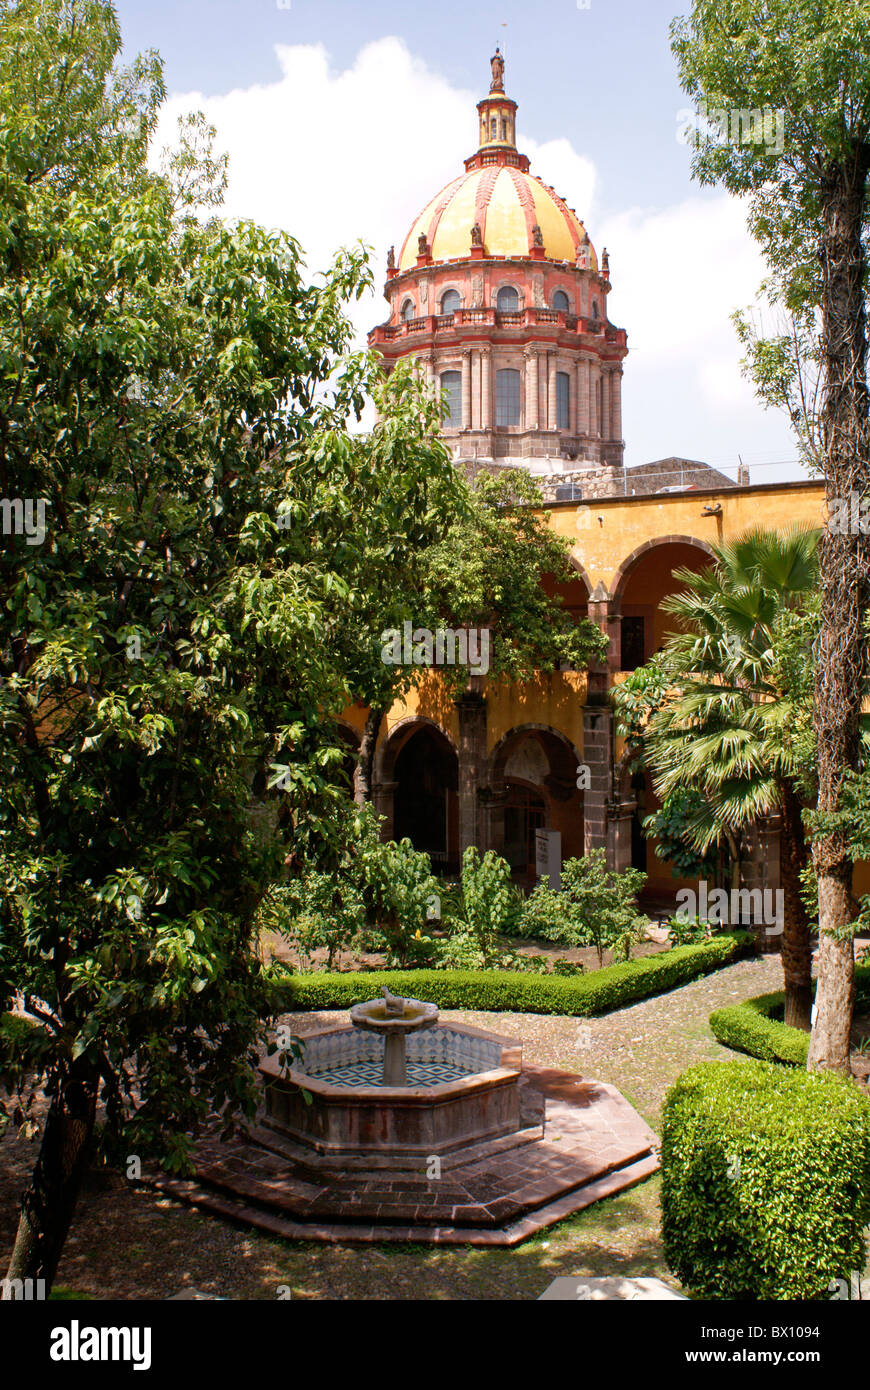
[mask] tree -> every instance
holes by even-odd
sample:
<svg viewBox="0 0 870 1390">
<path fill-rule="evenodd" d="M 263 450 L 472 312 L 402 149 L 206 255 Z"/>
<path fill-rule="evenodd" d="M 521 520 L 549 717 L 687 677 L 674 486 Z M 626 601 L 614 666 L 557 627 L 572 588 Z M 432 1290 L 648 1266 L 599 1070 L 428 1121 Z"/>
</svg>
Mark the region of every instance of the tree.
<svg viewBox="0 0 870 1390">
<path fill-rule="evenodd" d="M 636 898 L 647 877 L 641 871 L 631 868 L 618 872 L 608 869 L 604 849 L 594 849 L 582 858 L 568 859 L 562 868 L 560 889 L 556 890 L 542 883 L 534 889 L 527 902 L 523 915 L 523 934 L 539 935 L 574 946 L 594 946 L 601 968 L 606 950 L 612 950 L 615 960 L 628 960 L 632 947 L 643 935 L 650 922 L 638 912 Z"/>
<path fill-rule="evenodd" d="M 770 268 L 767 296 L 791 317 L 796 331 L 760 344 L 752 359 L 758 391 L 772 404 L 789 404 L 807 442 L 817 438 L 829 510 L 835 513 L 847 499 L 865 497 L 870 481 L 867 375 L 867 180 L 870 169 L 870 2 L 862 0 L 695 0 L 690 16 L 673 24 L 672 40 L 684 88 L 692 97 L 705 99 L 709 110 L 749 114 L 766 110 L 782 115 L 783 140 L 752 142 L 735 135 L 734 121 L 701 132 L 693 170 L 704 183 L 721 182 L 729 191 L 747 199 L 750 228 L 760 243 Z M 814 713 L 819 755 L 818 810 L 836 818 L 846 775 L 859 767 L 861 710 L 868 670 L 868 646 L 862 623 L 870 595 L 870 547 L 860 530 L 826 527 L 820 543 L 821 614 Z M 849 1041 L 854 990 L 852 870 L 847 827 L 836 821 L 812 845 L 818 888 L 820 942 L 816 1019 L 809 1052 L 809 1068 L 849 1071 Z M 794 365 L 802 359 L 818 368 L 820 407 L 815 421 L 813 393 L 806 393 Z"/>
<path fill-rule="evenodd" d="M 671 676 L 670 690 L 651 717 L 645 736 L 646 755 L 658 794 L 667 797 L 682 789 L 703 793 L 690 823 L 697 851 L 704 853 L 727 836 L 735 847 L 738 835 L 764 815 L 778 810 L 781 818 L 781 868 L 784 914 L 781 949 L 786 989 L 786 1023 L 809 1029 L 812 1000 L 810 931 L 801 885 L 808 854 L 802 814 L 806 802 L 804 749 L 795 737 L 809 703 L 807 673 L 812 671 L 811 644 L 814 632 L 804 627 L 801 607 L 813 594 L 817 533 L 806 531 L 780 533 L 757 530 L 714 548 L 715 565 L 698 573 L 685 569 L 674 574 L 686 588 L 664 601 L 663 608 L 679 619 L 682 631 L 668 638 L 659 663 Z M 802 664 L 782 662 L 796 623 L 802 640 Z"/>
<path fill-rule="evenodd" d="M 565 581 L 573 575 L 569 559 L 570 544 L 552 531 L 540 510 L 541 492 L 527 474 L 517 472 L 494 477 L 484 472 L 469 480 L 456 473 L 456 491 L 434 515 L 436 525 L 403 572 L 389 562 L 387 581 L 392 572 L 397 582 L 391 590 L 388 582 L 381 612 L 383 629 L 400 629 L 404 620 L 412 623 L 413 630 L 446 628 L 491 632 L 488 660 L 490 678 L 531 679 L 538 672 L 553 672 L 561 661 L 581 668 L 604 653 L 606 642 L 597 626 L 586 619 L 576 622 L 559 597 L 549 595 L 541 583 L 543 576 Z M 371 786 L 371 764 L 381 719 L 396 698 L 429 673 L 417 666 L 384 663 L 368 676 L 377 693 L 369 695 L 370 686 L 359 693 L 371 704 L 361 749 L 357 799 L 368 799 Z M 444 665 L 436 668 L 447 694 L 457 695 L 469 686 L 468 667 Z"/>
<path fill-rule="evenodd" d="M 49 1108 L 8 1277 L 54 1278 L 102 1106 L 99 1139 L 104 1157 L 151 1154 L 166 1167 L 183 1168 L 195 1134 L 212 1113 L 227 1124 L 257 1104 L 253 1047 L 269 1007 L 254 925 L 263 896 L 294 862 L 341 856 L 331 813 L 343 798 L 335 776 L 342 755 L 328 711 L 345 706 L 350 674 L 340 642 L 350 612 L 371 610 L 361 572 L 348 581 L 310 541 L 320 525 L 352 550 L 357 535 L 402 524 L 401 501 L 387 483 L 401 461 L 410 529 L 417 498 L 450 467 L 413 399 L 382 389 L 382 423 L 363 441 L 348 439 L 343 422 L 377 383 L 374 363 L 347 354 L 352 330 L 343 305 L 370 282 L 362 253 L 342 253 L 326 275 L 309 282 L 294 239 L 247 223 L 229 226 L 206 212 L 220 198 L 221 164 L 201 151 L 208 130 L 196 120 L 160 175 L 149 172 L 144 158 L 164 84 L 155 56 L 118 69 L 120 38 L 112 5 L 86 0 L 25 0 L 0 11 L 0 485 L 7 499 L 45 501 L 44 534 L 5 532 L 0 557 L 0 740 L 6 773 L 0 792 L 1 1010 L 16 996 L 42 1025 L 28 1054 L 46 1088 Z"/>
</svg>

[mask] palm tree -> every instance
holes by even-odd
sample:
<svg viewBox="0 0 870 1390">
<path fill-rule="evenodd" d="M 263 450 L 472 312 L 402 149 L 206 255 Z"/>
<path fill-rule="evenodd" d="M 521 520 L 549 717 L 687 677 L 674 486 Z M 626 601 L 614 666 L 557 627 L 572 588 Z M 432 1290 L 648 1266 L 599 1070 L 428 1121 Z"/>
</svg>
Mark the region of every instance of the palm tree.
<svg viewBox="0 0 870 1390">
<path fill-rule="evenodd" d="M 801 892 L 801 874 L 810 857 L 801 813 L 810 802 L 813 603 L 818 532 L 798 529 L 776 532 L 752 529 L 737 540 L 714 547 L 715 565 L 700 573 L 684 569 L 674 574 L 687 588 L 663 601 L 662 608 L 679 619 L 681 631 L 668 639 L 661 657 L 674 685 L 650 720 L 646 738 L 647 756 L 658 795 L 665 796 L 685 786 L 702 790 L 705 802 L 692 828 L 692 841 L 701 853 L 725 839 L 731 841 L 761 816 L 778 811 L 781 817 L 781 878 L 784 912 L 781 952 L 785 981 L 785 1022 L 809 1031 L 812 999 L 810 923 Z"/>
</svg>

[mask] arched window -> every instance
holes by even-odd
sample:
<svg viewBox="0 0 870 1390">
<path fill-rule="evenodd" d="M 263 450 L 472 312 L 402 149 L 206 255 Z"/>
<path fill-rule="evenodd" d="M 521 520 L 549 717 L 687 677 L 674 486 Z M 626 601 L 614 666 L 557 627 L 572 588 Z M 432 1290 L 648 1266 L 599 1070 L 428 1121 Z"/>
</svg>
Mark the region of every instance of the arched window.
<svg viewBox="0 0 870 1390">
<path fill-rule="evenodd" d="M 403 303 L 401 309 L 401 319 L 404 321 L 408 321 L 414 317 L 414 304 L 412 298 L 407 298 Z"/>
<path fill-rule="evenodd" d="M 460 295 L 458 291 L 454 289 L 449 289 L 442 295 L 441 302 L 441 313 L 445 315 L 455 313 L 460 307 Z"/>
<path fill-rule="evenodd" d="M 570 378 L 568 373 L 558 372 L 556 376 L 556 412 L 557 416 L 556 423 L 557 429 L 566 430 L 570 428 Z"/>
<path fill-rule="evenodd" d="M 517 311 L 519 307 L 519 300 L 518 293 L 515 287 L 511 286 L 502 286 L 498 291 L 496 305 L 498 311 L 503 312 L 508 312 Z"/>
<path fill-rule="evenodd" d="M 505 143 L 507 140 L 507 121 L 503 119 L 502 124 L 502 139 Z"/>
<path fill-rule="evenodd" d="M 492 117 L 491 124 L 491 137 L 494 141 L 497 136 L 497 119 Z"/>
<path fill-rule="evenodd" d="M 496 426 L 501 427 L 518 426 L 521 422 L 521 375 L 518 369 L 499 369 L 496 374 Z"/>
<path fill-rule="evenodd" d="M 592 301 L 592 318 L 596 321 L 599 317 L 599 309 L 597 301 Z"/>
<path fill-rule="evenodd" d="M 567 294 L 561 290 L 557 290 L 553 297 L 553 309 L 560 312 L 566 313 L 570 313 L 570 302 Z"/>
<path fill-rule="evenodd" d="M 460 371 L 447 371 L 440 374 L 440 383 L 441 389 L 444 394 L 445 406 L 444 425 L 449 428 L 462 428 L 462 377 Z"/>
</svg>

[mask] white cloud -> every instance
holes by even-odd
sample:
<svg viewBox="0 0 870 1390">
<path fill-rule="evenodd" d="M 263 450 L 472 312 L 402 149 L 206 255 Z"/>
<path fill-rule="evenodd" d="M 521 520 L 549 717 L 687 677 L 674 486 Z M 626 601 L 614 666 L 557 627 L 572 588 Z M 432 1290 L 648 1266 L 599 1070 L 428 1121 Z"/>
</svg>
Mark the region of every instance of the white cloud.
<svg viewBox="0 0 870 1390">
<path fill-rule="evenodd" d="M 164 106 L 156 146 L 173 142 L 177 114 L 201 108 L 218 131 L 218 146 L 230 154 L 230 183 L 224 212 L 287 230 L 301 242 L 311 271 L 326 268 L 337 248 L 362 240 L 373 246 L 376 293 L 353 307 L 352 316 L 361 338 L 386 312 L 381 294 L 387 247 L 400 244 L 422 207 L 459 172 L 475 145 L 477 92 L 458 90 L 411 53 L 401 38 L 385 37 L 364 46 L 349 69 L 334 70 L 324 45 L 276 47 L 281 74 L 275 81 L 214 96 L 193 92 L 174 95 Z M 728 315 L 751 301 L 762 275 L 760 258 L 746 230 L 740 205 L 725 196 L 694 195 L 677 206 L 595 214 L 599 183 L 606 196 L 606 172 L 563 137 L 540 143 L 521 135 L 520 146 L 532 158 L 532 171 L 554 186 L 586 224 L 597 250 L 609 247 L 613 277 L 610 317 L 630 332 L 624 389 L 625 433 L 633 463 L 675 452 L 715 460 L 764 449 L 793 454 L 784 426 L 773 416 L 765 417 L 738 374 L 739 348 Z"/>
</svg>

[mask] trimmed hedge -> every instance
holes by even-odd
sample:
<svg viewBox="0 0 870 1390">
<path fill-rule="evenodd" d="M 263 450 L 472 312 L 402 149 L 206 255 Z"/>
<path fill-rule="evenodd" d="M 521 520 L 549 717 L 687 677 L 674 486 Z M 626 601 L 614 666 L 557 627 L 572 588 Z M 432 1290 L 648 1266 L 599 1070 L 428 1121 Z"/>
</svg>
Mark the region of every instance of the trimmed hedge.
<svg viewBox="0 0 870 1390">
<path fill-rule="evenodd" d="M 683 984 L 727 965 L 751 951 L 755 941 L 750 933 L 726 933 L 698 946 L 689 946 L 618 964 L 581 976 L 544 976 L 514 971 L 424 970 L 294 974 L 274 982 L 274 1012 L 344 1009 L 378 995 L 385 984 L 394 992 L 424 999 L 446 1009 L 588 1016 L 605 1013 Z"/>
<path fill-rule="evenodd" d="M 865 1266 L 864 1232 L 870 1218 L 870 1105 L 851 1083 L 835 1076 L 810 1074 L 764 1062 L 701 1063 L 683 1074 L 665 1097 L 662 1132 L 662 1230 L 666 1260 L 672 1271 L 697 1298 L 738 1300 L 830 1299 L 829 1283 Z"/>
<path fill-rule="evenodd" d="M 741 1004 L 718 1009 L 711 1014 L 709 1020 L 711 1028 L 717 1040 L 725 1046 L 763 1060 L 806 1067 L 810 1035 L 804 1031 L 782 1023 L 785 997 L 783 990 L 750 998 Z M 856 969 L 856 1002 L 870 1003 L 870 965 L 858 965 Z"/>
</svg>

